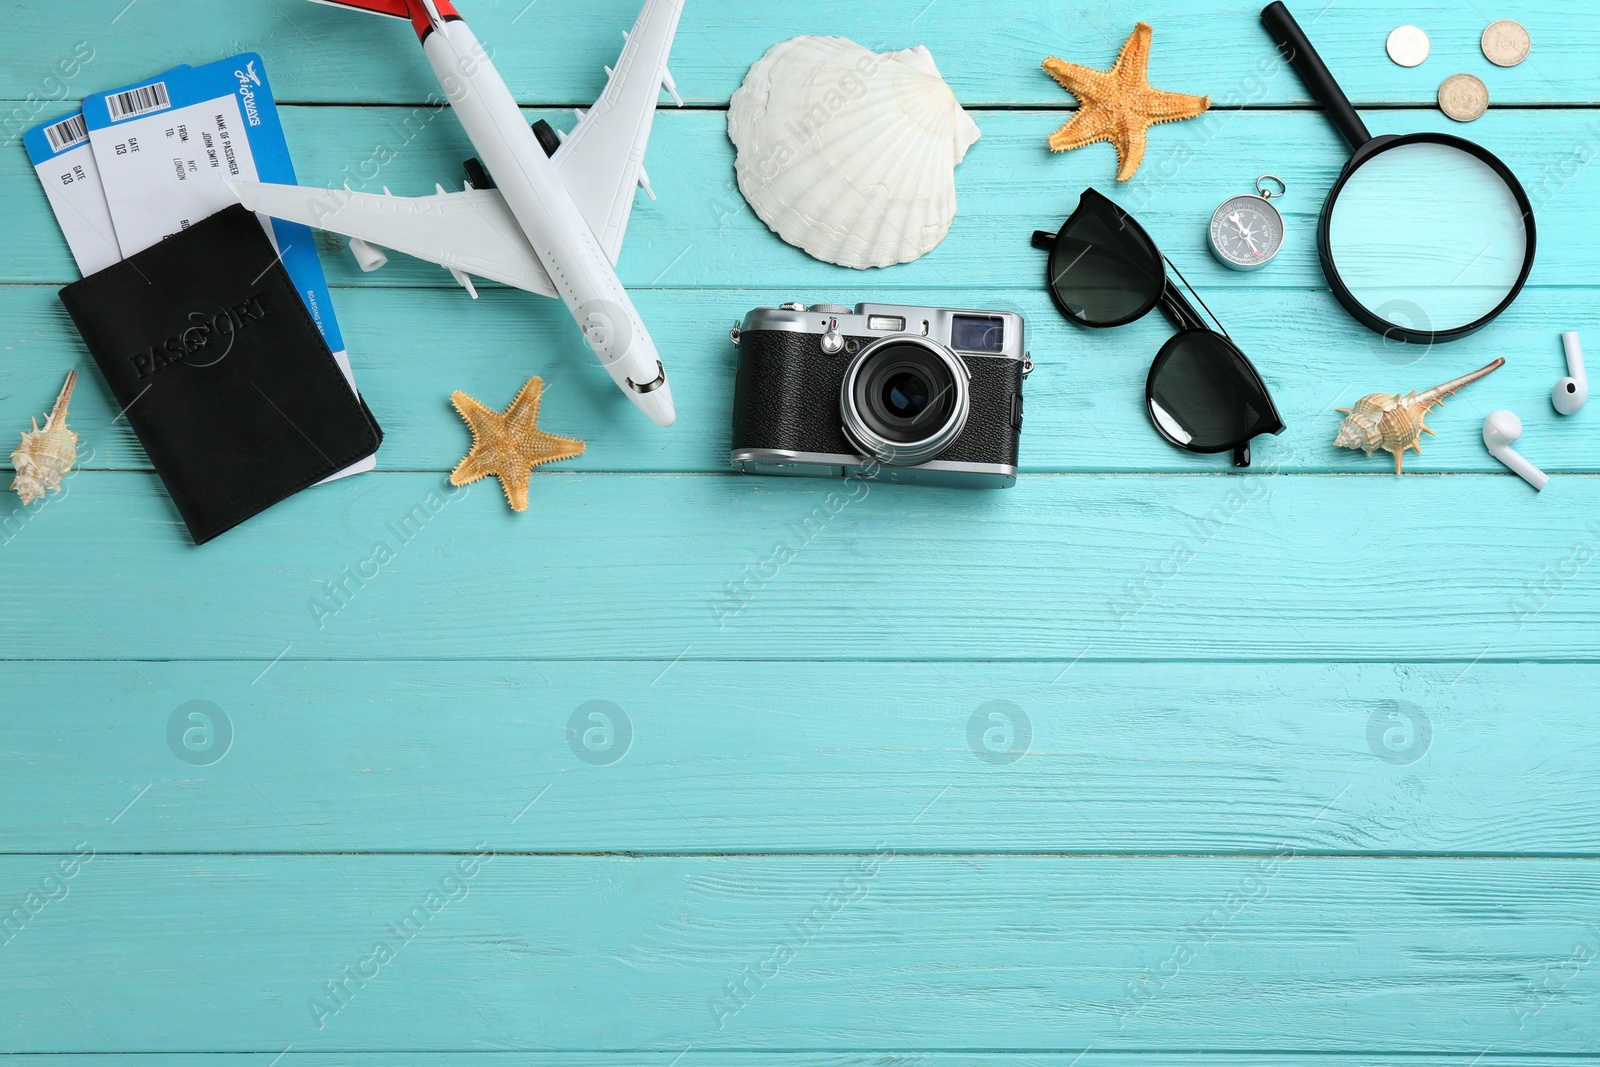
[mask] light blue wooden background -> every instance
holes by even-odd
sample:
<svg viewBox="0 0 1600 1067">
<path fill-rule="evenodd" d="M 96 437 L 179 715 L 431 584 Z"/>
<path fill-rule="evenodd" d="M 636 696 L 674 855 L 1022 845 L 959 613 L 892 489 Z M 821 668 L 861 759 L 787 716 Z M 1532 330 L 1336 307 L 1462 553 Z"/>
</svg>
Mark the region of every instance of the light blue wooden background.
<svg viewBox="0 0 1600 1067">
<path fill-rule="evenodd" d="M 68 367 L 84 373 L 72 410 L 86 456 L 66 493 L 27 510 L 0 504 L 0 912 L 48 900 L 0 939 L 0 1049 L 7 1064 L 513 1064 L 573 1067 L 926 1064 L 1436 1067 L 1600 1062 L 1600 609 L 1600 411 L 1560 421 L 1547 402 L 1566 328 L 1599 345 L 1600 19 L 1589 0 L 1531 0 L 1520 5 L 1339 0 L 1297 12 L 1376 132 L 1454 128 L 1431 104 L 1441 78 L 1464 69 L 1486 80 L 1497 106 L 1466 131 L 1512 163 L 1538 206 L 1540 257 L 1525 295 L 1491 330 L 1437 350 L 1387 348 L 1340 313 L 1317 273 L 1311 229 L 1344 149 L 1273 54 L 1252 2 L 689 2 L 672 59 L 688 109 L 661 113 L 647 163 L 660 201 L 639 203 L 620 267 L 673 370 L 680 424 L 655 430 L 589 365 L 561 308 L 499 289 L 473 304 L 439 271 L 407 260 L 365 277 L 331 240 L 324 258 L 363 389 L 388 433 L 378 473 L 306 492 L 201 550 L 193 548 L 55 298 L 76 273 L 18 145 L 1 156 L 0 425 L 10 434 L 47 407 Z M 796 532 L 837 486 L 739 477 L 724 468 L 733 361 L 725 330 L 750 307 L 782 300 L 901 300 L 1017 308 L 1030 318 L 1034 356 L 1020 485 L 992 495 L 873 486 L 805 536 Z M 435 86 L 405 28 L 291 0 L 75 0 L 7 6 L 0 102 L 25 118 L 86 92 L 252 48 L 266 56 L 302 181 L 419 193 L 456 180 L 467 145 L 455 120 L 423 106 Z M 772 43 L 802 32 L 844 34 L 877 49 L 926 43 L 985 133 L 957 173 L 962 210 L 945 244 L 916 264 L 859 274 L 813 262 L 770 235 L 737 195 L 722 110 L 747 67 Z M 1146 424 L 1140 390 L 1164 323 L 1093 333 L 1067 327 L 1047 304 L 1029 231 L 1057 224 L 1086 184 L 1113 192 L 1109 146 L 1051 157 L 1042 144 L 1071 102 L 1037 67 L 1049 52 L 1105 67 L 1137 17 L 1155 24 L 1155 84 L 1214 96 L 1207 120 L 1156 129 L 1143 170 L 1115 192 L 1180 264 L 1270 381 L 1289 426 L 1245 476 L 1165 446 Z M 458 0 L 532 117 L 589 103 L 635 14 L 634 0 Z M 529 514 L 510 515 L 493 483 L 442 495 L 468 436 L 445 399 L 455 387 L 500 404 L 533 372 L 549 382 L 546 425 L 589 441 L 582 459 L 535 475 Z M 1509 364 L 1432 417 L 1439 434 L 1396 480 L 1386 459 L 1332 449 L 1336 405 L 1366 392 L 1430 386 L 1497 356 Z M 1209 209 L 1268 169 L 1286 178 L 1290 243 L 1278 263 L 1251 278 L 1221 271 L 1201 244 Z M 192 767 L 168 749 L 168 717 L 193 699 L 221 707 L 235 735 L 224 759 Z M 1524 418 L 1523 451 L 1557 476 L 1539 497 L 1497 467 L 1478 441 L 1483 414 L 1503 405 Z M 578 759 L 568 718 L 597 699 L 622 709 L 632 740 L 611 765 Z M 1022 759 L 995 763 L 968 726 L 996 700 L 1031 724 Z M 1528 63 L 1499 71 L 1478 53 L 1479 32 L 1495 17 L 1520 18 L 1535 40 Z M 1388 63 L 1382 40 L 1402 20 L 1429 30 L 1434 58 L 1412 71 Z M 331 616 L 311 606 L 382 543 L 394 555 Z M 68 86 L 46 75 L 82 41 L 95 56 Z M 325 991 L 348 967 L 367 970 L 335 1004 Z M 404 941 L 389 928 L 421 906 L 422 930 Z M 474 878 L 445 881 L 477 850 Z"/>
</svg>

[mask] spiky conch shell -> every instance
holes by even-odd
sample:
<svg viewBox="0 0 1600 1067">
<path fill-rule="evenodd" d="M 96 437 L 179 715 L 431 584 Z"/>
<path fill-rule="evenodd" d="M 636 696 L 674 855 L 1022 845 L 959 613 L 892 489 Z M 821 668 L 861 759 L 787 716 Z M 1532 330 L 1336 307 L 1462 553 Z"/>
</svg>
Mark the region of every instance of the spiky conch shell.
<svg viewBox="0 0 1600 1067">
<path fill-rule="evenodd" d="M 43 428 L 33 419 L 33 430 L 22 433 L 21 443 L 11 455 L 15 476 L 11 486 L 18 494 L 23 504 L 28 505 L 45 495 L 46 490 L 59 491 L 61 479 L 71 468 L 76 458 L 77 434 L 67 428 L 66 421 L 68 405 L 76 380 L 76 371 L 70 371 Z"/>
<path fill-rule="evenodd" d="M 1440 405 L 1445 397 L 1499 368 L 1506 361 L 1502 358 L 1472 372 L 1420 393 L 1395 394 L 1375 393 L 1362 397 L 1350 408 L 1336 409 L 1347 415 L 1341 422 L 1334 442 L 1336 446 L 1363 450 L 1370 457 L 1375 450 L 1382 448 L 1394 455 L 1396 475 L 1402 474 L 1403 454 L 1409 448 L 1421 453 L 1420 436 L 1425 432 L 1431 435 L 1435 432 L 1425 425 L 1425 417 L 1433 406 Z"/>
<path fill-rule="evenodd" d="M 776 44 L 751 67 L 728 109 L 727 132 L 736 149 L 735 173 L 740 191 L 759 217 L 780 237 L 818 259 L 853 268 L 881 267 L 913 260 L 937 246 L 947 234 L 956 212 L 954 169 L 981 133 L 941 76 L 929 51 L 923 45 L 881 55 L 842 37 L 801 36 Z"/>
</svg>

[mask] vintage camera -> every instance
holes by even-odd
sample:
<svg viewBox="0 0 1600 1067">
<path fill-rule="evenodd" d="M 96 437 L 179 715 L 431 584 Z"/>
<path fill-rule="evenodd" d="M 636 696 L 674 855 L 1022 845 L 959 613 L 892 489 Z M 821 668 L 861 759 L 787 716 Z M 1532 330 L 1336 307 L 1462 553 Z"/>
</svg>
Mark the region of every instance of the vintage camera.
<svg viewBox="0 0 1600 1067">
<path fill-rule="evenodd" d="M 1022 382 L 1032 365 L 1025 350 L 1024 321 L 1016 313 L 863 303 L 851 310 L 841 305 L 789 303 L 750 311 L 731 335 L 739 348 L 731 455 L 734 468 L 751 473 L 821 477 L 855 477 L 943 486 L 1008 487 L 1015 483 L 1022 412 Z"/>
</svg>

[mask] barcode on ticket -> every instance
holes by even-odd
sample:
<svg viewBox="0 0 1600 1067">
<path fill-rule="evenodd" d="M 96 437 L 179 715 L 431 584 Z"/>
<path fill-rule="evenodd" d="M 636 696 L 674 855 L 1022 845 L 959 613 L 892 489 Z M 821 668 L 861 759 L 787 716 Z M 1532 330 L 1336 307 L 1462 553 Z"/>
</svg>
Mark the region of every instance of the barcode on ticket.
<svg viewBox="0 0 1600 1067">
<path fill-rule="evenodd" d="M 110 118 L 114 122 L 165 109 L 171 106 L 166 84 L 162 81 L 126 91 L 109 95 L 105 98 Z"/>
<path fill-rule="evenodd" d="M 84 117 L 80 113 L 45 128 L 44 132 L 52 151 L 58 153 L 88 140 L 88 131 Z"/>
</svg>

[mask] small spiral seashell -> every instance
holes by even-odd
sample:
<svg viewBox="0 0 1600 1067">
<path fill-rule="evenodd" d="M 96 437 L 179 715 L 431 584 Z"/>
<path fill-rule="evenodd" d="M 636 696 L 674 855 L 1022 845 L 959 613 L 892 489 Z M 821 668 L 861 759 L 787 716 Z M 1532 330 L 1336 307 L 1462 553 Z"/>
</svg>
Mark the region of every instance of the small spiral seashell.
<svg viewBox="0 0 1600 1067">
<path fill-rule="evenodd" d="M 1364 450 L 1369 457 L 1380 447 L 1394 455 L 1396 475 L 1402 474 L 1403 453 L 1409 449 L 1420 451 L 1420 435 L 1435 432 L 1424 424 L 1427 412 L 1464 386 L 1485 376 L 1504 364 L 1504 359 L 1497 359 L 1484 367 L 1421 393 L 1394 394 L 1374 393 L 1362 397 L 1350 408 L 1337 409 L 1346 416 L 1341 422 L 1334 442 L 1335 446 Z"/>
<path fill-rule="evenodd" d="M 23 432 L 20 446 L 10 454 L 15 473 L 11 488 L 17 492 L 23 504 L 27 505 L 44 496 L 46 491 L 59 491 L 61 479 L 71 468 L 76 458 L 77 435 L 66 426 L 67 409 L 76 379 L 76 371 L 70 371 L 42 430 L 35 419 L 31 431 Z"/>
<path fill-rule="evenodd" d="M 1381 445 L 1382 437 L 1379 424 L 1381 413 L 1353 412 L 1341 422 L 1335 442 L 1336 446 L 1363 450 L 1369 455 Z M 1387 396 L 1387 394 L 1374 394 L 1380 396 Z"/>
</svg>

